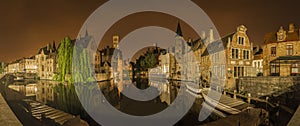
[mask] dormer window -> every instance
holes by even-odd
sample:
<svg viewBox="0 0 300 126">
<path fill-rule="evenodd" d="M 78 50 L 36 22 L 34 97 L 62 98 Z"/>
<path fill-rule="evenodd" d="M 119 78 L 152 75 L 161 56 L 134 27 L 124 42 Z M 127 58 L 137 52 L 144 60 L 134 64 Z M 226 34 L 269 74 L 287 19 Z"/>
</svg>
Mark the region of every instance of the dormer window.
<svg viewBox="0 0 300 126">
<path fill-rule="evenodd" d="M 243 37 L 238 37 L 238 44 L 240 45 L 244 45 L 245 38 Z"/>
<path fill-rule="evenodd" d="M 286 32 L 283 28 L 282 25 L 277 33 L 277 41 L 281 42 L 279 41 L 285 41 L 286 37 Z"/>
</svg>

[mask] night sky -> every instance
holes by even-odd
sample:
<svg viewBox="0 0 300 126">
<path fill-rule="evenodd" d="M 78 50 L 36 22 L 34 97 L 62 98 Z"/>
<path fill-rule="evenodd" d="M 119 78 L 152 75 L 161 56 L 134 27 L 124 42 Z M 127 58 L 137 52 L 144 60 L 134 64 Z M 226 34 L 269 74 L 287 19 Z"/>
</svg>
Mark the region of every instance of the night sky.
<svg viewBox="0 0 300 126">
<path fill-rule="evenodd" d="M 2 17 L 0 21 L 0 34 L 1 38 L 0 55 L 0 61 L 9 62 L 24 57 L 28 57 L 37 53 L 38 49 L 46 44 L 54 41 L 58 44 L 59 41 L 66 36 L 69 36 L 75 39 L 84 22 L 91 13 L 102 4 L 106 1 L 102 0 L 35 0 L 24 0 L 6 1 L 2 0 L 0 3 L 0 13 Z M 300 1 L 296 0 L 276 1 L 272 0 L 222 0 L 218 1 L 214 0 L 194 0 L 208 15 L 214 23 L 219 32 L 222 36 L 235 31 L 238 25 L 243 24 L 248 28 L 248 33 L 250 40 L 256 44 L 262 43 L 264 35 L 269 32 L 275 31 L 282 25 L 287 29 L 288 24 L 292 22 L 296 24 L 296 26 L 300 26 L 300 17 L 298 14 L 300 11 Z M 127 25 L 129 24 L 123 23 L 135 19 L 133 18 L 143 19 L 143 16 L 133 16 L 132 18 L 121 21 L 112 28 L 107 34 L 107 37 L 102 40 L 110 43 L 112 34 L 119 34 L 122 38 L 128 32 Z M 155 24 L 159 23 L 162 25 L 167 24 L 165 27 L 176 29 L 176 18 L 173 23 L 168 23 L 164 22 L 163 18 L 170 18 L 162 15 L 152 14 L 153 17 L 160 18 Z M 188 27 L 183 24 L 183 32 L 189 31 Z M 146 22 L 139 21 L 139 23 L 144 23 Z"/>
</svg>

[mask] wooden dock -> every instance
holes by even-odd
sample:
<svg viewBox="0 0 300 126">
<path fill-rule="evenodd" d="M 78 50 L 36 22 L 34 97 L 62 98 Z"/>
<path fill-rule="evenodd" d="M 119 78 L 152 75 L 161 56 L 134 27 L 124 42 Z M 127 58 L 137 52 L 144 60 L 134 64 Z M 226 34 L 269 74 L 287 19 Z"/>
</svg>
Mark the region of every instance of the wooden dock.
<svg viewBox="0 0 300 126">
<path fill-rule="evenodd" d="M 33 100 L 27 99 L 22 100 L 24 101 L 27 106 L 27 112 L 31 113 L 31 115 L 35 118 L 39 120 L 44 121 L 48 123 L 53 123 L 56 125 L 66 125 L 68 122 L 68 125 L 72 124 L 73 125 L 88 126 L 88 124 L 84 121 L 79 118 L 81 117 L 75 117 L 75 116 L 64 112 L 48 106 Z"/>
<path fill-rule="evenodd" d="M 236 99 L 230 97 L 222 94 L 213 90 L 210 90 L 209 93 L 206 89 L 206 91 L 203 91 L 202 94 L 206 104 L 210 105 L 211 106 L 220 111 L 224 112 L 228 114 L 236 114 L 240 113 L 248 108 L 250 108 L 254 106 L 243 101 Z"/>
</svg>

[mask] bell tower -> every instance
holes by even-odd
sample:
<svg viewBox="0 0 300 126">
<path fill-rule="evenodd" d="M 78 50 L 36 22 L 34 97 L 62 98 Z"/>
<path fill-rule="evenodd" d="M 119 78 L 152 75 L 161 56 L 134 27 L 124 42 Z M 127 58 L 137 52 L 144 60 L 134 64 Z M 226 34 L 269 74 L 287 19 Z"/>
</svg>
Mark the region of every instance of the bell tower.
<svg viewBox="0 0 300 126">
<path fill-rule="evenodd" d="M 118 48 L 119 40 L 119 36 L 118 35 L 114 35 L 113 38 L 113 47 L 114 49 Z"/>
</svg>

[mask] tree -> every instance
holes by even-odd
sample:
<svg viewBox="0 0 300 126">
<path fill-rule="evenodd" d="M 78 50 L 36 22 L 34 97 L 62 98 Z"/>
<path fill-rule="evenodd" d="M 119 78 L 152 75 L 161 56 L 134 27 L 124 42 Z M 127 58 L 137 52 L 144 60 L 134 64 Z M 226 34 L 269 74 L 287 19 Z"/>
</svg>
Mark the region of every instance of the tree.
<svg viewBox="0 0 300 126">
<path fill-rule="evenodd" d="M 153 68 L 157 66 L 158 64 L 158 60 L 159 54 L 155 53 L 155 50 L 151 51 L 149 51 L 145 54 L 139 57 L 135 64 L 136 72 L 145 71 L 146 71 L 150 68 Z"/>
<path fill-rule="evenodd" d="M 145 55 L 145 57 L 141 59 L 140 63 L 142 68 L 144 69 L 142 70 L 146 70 L 150 68 L 154 68 L 158 63 L 157 56 L 153 53 L 155 52 L 147 52 Z"/>
<path fill-rule="evenodd" d="M 73 52 L 73 47 L 74 45 L 69 37 L 67 37 L 62 40 L 61 41 L 60 46 L 58 50 L 58 73 L 55 77 L 54 79 L 63 82 L 68 81 L 70 82 L 72 80 L 70 75 L 71 73 L 72 68 Z"/>
<path fill-rule="evenodd" d="M 155 56 L 154 52 L 149 52 L 151 53 L 147 53 L 146 58 L 145 57 L 146 68 L 154 68 L 157 64 L 158 63 L 156 55 Z"/>
<path fill-rule="evenodd" d="M 73 71 L 74 81 L 78 83 L 84 83 L 96 81 L 95 80 L 93 76 L 92 61 L 91 59 L 93 59 L 88 50 L 87 49 L 82 47 L 83 46 L 77 45 L 79 46 L 75 46 L 74 55 L 74 66 L 72 67 L 76 67 L 75 71 Z"/>
</svg>

